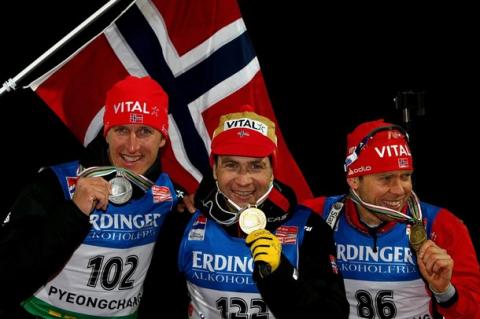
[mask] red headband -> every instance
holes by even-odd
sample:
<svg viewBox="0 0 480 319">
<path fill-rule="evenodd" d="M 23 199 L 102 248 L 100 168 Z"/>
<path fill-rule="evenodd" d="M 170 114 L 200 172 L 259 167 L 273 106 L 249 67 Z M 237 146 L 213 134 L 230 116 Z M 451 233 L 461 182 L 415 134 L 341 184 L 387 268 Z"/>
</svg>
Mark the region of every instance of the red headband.
<svg viewBox="0 0 480 319">
<path fill-rule="evenodd" d="M 360 124 L 347 138 L 347 157 L 345 163 L 345 169 L 347 173 L 347 177 L 353 177 L 391 171 L 402 170 L 413 170 L 413 161 L 410 149 L 408 145 L 408 134 L 399 126 L 384 122 L 382 119 Z"/>
<path fill-rule="evenodd" d="M 168 97 L 164 90 L 156 81 L 149 77 L 140 78 L 132 76 L 127 76 L 126 78 L 118 82 L 108 91 L 105 104 L 104 123 L 104 136 L 114 126 L 130 124 L 141 124 L 149 126 L 159 131 L 166 137 L 168 136 Z"/>
</svg>

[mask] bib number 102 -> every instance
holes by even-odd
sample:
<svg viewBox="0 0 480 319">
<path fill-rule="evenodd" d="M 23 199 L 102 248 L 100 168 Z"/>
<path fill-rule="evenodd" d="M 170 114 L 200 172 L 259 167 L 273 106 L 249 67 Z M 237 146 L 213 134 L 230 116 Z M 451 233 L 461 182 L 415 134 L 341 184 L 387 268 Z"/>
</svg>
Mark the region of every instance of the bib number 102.
<svg viewBox="0 0 480 319">
<path fill-rule="evenodd" d="M 100 255 L 94 257 L 89 260 L 87 267 L 92 269 L 88 280 L 87 285 L 91 287 L 96 287 L 99 281 L 103 289 L 108 290 L 112 290 L 118 286 L 119 291 L 120 290 L 132 289 L 134 281 L 131 277 L 138 265 L 138 256 L 132 255 L 126 257 L 125 261 L 120 257 L 113 257 L 104 261 L 105 257 Z"/>
</svg>

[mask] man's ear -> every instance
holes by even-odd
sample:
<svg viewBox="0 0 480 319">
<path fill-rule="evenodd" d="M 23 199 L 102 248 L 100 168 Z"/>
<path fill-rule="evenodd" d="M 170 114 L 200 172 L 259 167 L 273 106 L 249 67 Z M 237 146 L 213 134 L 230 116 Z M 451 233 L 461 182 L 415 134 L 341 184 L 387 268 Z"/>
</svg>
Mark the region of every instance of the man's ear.
<svg viewBox="0 0 480 319">
<path fill-rule="evenodd" d="M 349 177 L 351 178 L 347 178 L 347 183 L 350 187 L 352 189 L 356 190 L 358 188 L 359 184 L 359 177 Z"/>
<path fill-rule="evenodd" d="M 217 166 L 216 161 L 214 161 L 212 169 L 213 171 L 213 176 L 215 181 L 217 180 L 217 176 L 216 171 Z"/>
<path fill-rule="evenodd" d="M 160 141 L 159 148 L 161 148 L 165 146 L 167 141 L 167 139 L 162 133 L 161 138 L 162 136 L 162 140 Z"/>
</svg>

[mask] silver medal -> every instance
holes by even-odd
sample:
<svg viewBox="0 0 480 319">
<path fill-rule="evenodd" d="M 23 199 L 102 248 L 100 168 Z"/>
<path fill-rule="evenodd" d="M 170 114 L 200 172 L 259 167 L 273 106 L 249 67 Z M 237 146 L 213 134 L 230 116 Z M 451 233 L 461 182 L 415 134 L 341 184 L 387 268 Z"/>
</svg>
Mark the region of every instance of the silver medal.
<svg viewBox="0 0 480 319">
<path fill-rule="evenodd" d="M 129 201 L 132 195 L 132 186 L 130 182 L 125 178 L 121 176 L 117 176 L 109 181 L 111 188 L 111 195 L 109 195 L 109 201 L 115 204 L 121 205 Z"/>
<path fill-rule="evenodd" d="M 266 217 L 263 211 L 257 208 L 252 207 L 248 208 L 241 212 L 239 219 L 239 224 L 241 229 L 244 233 L 249 234 L 254 231 L 260 229 L 264 229 L 266 226 Z"/>
</svg>

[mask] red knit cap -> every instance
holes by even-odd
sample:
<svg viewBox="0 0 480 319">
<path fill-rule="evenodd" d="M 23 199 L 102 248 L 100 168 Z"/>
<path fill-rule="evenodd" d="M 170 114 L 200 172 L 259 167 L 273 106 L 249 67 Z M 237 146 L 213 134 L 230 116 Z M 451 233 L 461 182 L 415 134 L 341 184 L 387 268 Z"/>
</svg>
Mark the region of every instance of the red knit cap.
<svg viewBox="0 0 480 319">
<path fill-rule="evenodd" d="M 219 125 L 214 132 L 212 137 L 211 150 L 211 155 L 227 155 L 253 157 L 261 158 L 269 156 L 272 156 L 272 167 L 274 167 L 276 161 L 277 139 L 275 132 L 275 124 L 266 117 L 256 114 L 251 106 L 246 105 L 242 107 L 243 112 L 231 113 L 220 117 Z"/>
<path fill-rule="evenodd" d="M 108 133 L 109 129 L 116 125 L 139 124 L 149 126 L 161 132 L 166 138 L 168 135 L 168 96 L 160 85 L 154 80 L 148 76 L 140 78 L 132 76 L 127 76 L 126 78 L 116 83 L 107 93 L 104 116 L 104 136 Z"/>
<path fill-rule="evenodd" d="M 408 143 L 408 137 L 406 133 L 400 126 L 385 122 L 382 119 L 363 123 L 356 127 L 354 131 L 347 136 L 347 156 L 345 166 L 347 177 L 353 177 L 391 171 L 402 170 L 413 170 L 413 162 L 411 152 Z"/>
</svg>

